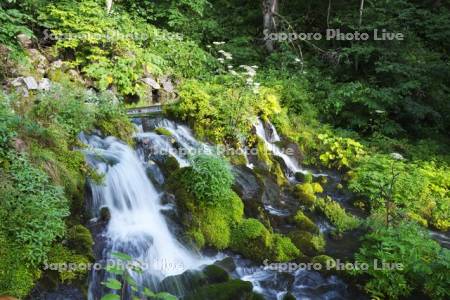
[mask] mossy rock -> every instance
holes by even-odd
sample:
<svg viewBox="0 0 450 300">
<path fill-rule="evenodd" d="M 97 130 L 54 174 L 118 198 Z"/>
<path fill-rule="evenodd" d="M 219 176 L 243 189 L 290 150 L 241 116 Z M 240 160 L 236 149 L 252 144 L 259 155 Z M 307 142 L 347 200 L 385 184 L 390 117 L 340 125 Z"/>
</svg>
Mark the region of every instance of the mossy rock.
<svg viewBox="0 0 450 300">
<path fill-rule="evenodd" d="M 232 249 L 240 253 L 246 257 L 252 259 L 256 261 L 261 261 L 270 256 L 269 252 L 271 244 L 271 236 L 270 232 L 266 229 L 262 223 L 255 219 L 245 219 L 232 230 L 232 238 L 231 245 Z"/>
<path fill-rule="evenodd" d="M 159 128 L 155 128 L 154 132 L 158 134 L 159 135 L 168 136 L 166 137 L 171 137 L 173 135 L 172 132 L 167 129 L 162 127 L 157 127 Z"/>
<path fill-rule="evenodd" d="M 285 300 L 296 300 L 295 296 L 294 296 L 290 293 L 289 292 L 285 294 L 282 299 Z"/>
<path fill-rule="evenodd" d="M 165 178 L 168 178 L 171 174 L 180 169 L 180 165 L 176 158 L 172 156 L 168 155 L 164 160 L 159 167 L 163 174 Z"/>
<path fill-rule="evenodd" d="M 319 229 L 315 223 L 301 211 L 299 210 L 294 217 L 294 221 L 296 225 L 296 227 L 300 230 L 307 231 L 315 234 L 319 233 Z"/>
<path fill-rule="evenodd" d="M 217 265 L 213 264 L 214 265 L 209 265 L 204 268 L 203 271 L 204 274 L 207 279 L 208 283 L 211 284 L 220 283 L 228 281 L 230 278 L 229 274 L 223 269 Z"/>
<path fill-rule="evenodd" d="M 300 202 L 308 207 L 310 207 L 314 206 L 316 198 L 313 184 L 309 183 L 304 183 L 300 184 L 295 185 L 295 191 L 298 198 Z"/>
<path fill-rule="evenodd" d="M 313 177 L 311 173 L 309 172 L 304 173 L 302 172 L 299 172 L 295 173 L 295 179 L 300 182 L 307 183 L 312 183 L 313 179 Z"/>
<path fill-rule="evenodd" d="M 203 272 L 198 270 L 187 270 L 181 274 L 167 277 L 161 282 L 160 287 L 161 285 L 161 290 L 166 291 L 172 294 L 177 296 L 181 296 L 187 291 L 197 290 L 208 283 L 207 279 Z"/>
<path fill-rule="evenodd" d="M 311 257 L 315 256 L 321 251 L 323 251 L 324 247 L 324 241 L 323 237 L 316 235 L 311 234 L 310 232 L 298 230 L 298 231 L 289 232 L 288 236 L 296 247 L 303 253 Z"/>
<path fill-rule="evenodd" d="M 111 218 L 111 213 L 108 207 L 105 206 L 100 209 L 99 217 L 99 221 L 104 222 L 109 222 L 109 221 Z"/>
<path fill-rule="evenodd" d="M 69 229 L 67 234 L 68 244 L 69 248 L 73 250 L 78 254 L 85 255 L 91 258 L 93 257 L 93 252 L 92 248 L 94 243 L 91 233 L 87 228 L 82 225 L 75 225 Z"/>
<path fill-rule="evenodd" d="M 250 282 L 236 279 L 237 280 L 231 280 L 227 282 L 209 285 L 202 287 L 187 295 L 183 300 L 198 300 L 202 299 L 227 300 L 233 299 L 234 300 L 253 300 L 258 299 L 256 295 L 252 292 L 253 287 Z"/>
<path fill-rule="evenodd" d="M 271 250 L 272 254 L 271 259 L 280 262 L 285 262 L 290 261 L 302 255 L 301 251 L 296 247 L 289 237 L 278 234 L 272 234 Z"/>
<path fill-rule="evenodd" d="M 312 183 L 312 185 L 314 193 L 323 193 L 323 189 L 320 183 L 316 182 Z"/>
<path fill-rule="evenodd" d="M 332 266 L 336 263 L 335 262 L 334 258 L 331 257 L 326 255 L 319 255 L 314 257 L 313 257 L 311 261 L 313 263 L 318 263 L 322 265 L 322 270 L 327 270 L 328 266 Z"/>
</svg>

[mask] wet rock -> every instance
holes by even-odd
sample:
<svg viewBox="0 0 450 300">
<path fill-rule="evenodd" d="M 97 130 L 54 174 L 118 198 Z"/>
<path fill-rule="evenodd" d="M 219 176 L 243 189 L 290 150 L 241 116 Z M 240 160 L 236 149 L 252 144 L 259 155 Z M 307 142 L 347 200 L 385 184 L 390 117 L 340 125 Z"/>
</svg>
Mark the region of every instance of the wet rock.
<svg viewBox="0 0 450 300">
<path fill-rule="evenodd" d="M 179 169 L 180 169 L 180 165 L 176 158 L 172 156 L 168 155 L 164 156 L 164 159 L 159 166 L 165 178 L 168 178 L 170 175 L 171 174 Z"/>
<path fill-rule="evenodd" d="M 181 274 L 167 277 L 161 282 L 160 287 L 161 285 L 161 290 L 166 291 L 170 293 L 179 297 L 184 295 L 185 291 L 191 291 L 195 290 L 208 283 L 207 279 L 202 271 L 194 270 L 187 270 Z"/>
<path fill-rule="evenodd" d="M 251 169 L 250 169 L 245 166 L 234 166 L 232 171 L 234 175 L 235 180 L 233 184 L 233 189 L 243 200 L 247 200 L 256 199 L 261 189 L 258 181 L 256 177 L 253 173 Z"/>
<path fill-rule="evenodd" d="M 283 296 L 283 300 L 296 300 L 295 295 L 294 297 L 291 293 L 287 293 Z"/>
<path fill-rule="evenodd" d="M 108 223 L 111 217 L 111 214 L 109 208 L 105 206 L 100 209 L 100 212 L 99 221 Z"/>
<path fill-rule="evenodd" d="M 227 257 L 223 259 L 215 262 L 214 263 L 214 264 L 219 266 L 225 270 L 230 273 L 234 272 L 236 268 L 236 265 L 233 258 L 231 257 Z"/>
<path fill-rule="evenodd" d="M 254 299 L 255 295 L 252 291 L 253 287 L 251 283 L 247 281 L 237 280 L 232 280 L 222 283 L 214 284 L 205 286 L 187 295 L 184 299 L 187 300 L 212 299 L 219 300 L 227 300 L 231 299 L 236 300 L 250 300 Z"/>
<path fill-rule="evenodd" d="M 202 270 L 209 284 L 220 283 L 228 281 L 230 278 L 229 274 L 223 269 L 219 266 L 214 264 L 212 265 L 207 266 Z"/>
<path fill-rule="evenodd" d="M 158 166 L 154 161 L 150 160 L 147 163 L 146 168 L 146 172 L 149 179 L 157 185 L 161 186 L 163 185 L 165 181 L 164 176 L 162 172 Z"/>
</svg>

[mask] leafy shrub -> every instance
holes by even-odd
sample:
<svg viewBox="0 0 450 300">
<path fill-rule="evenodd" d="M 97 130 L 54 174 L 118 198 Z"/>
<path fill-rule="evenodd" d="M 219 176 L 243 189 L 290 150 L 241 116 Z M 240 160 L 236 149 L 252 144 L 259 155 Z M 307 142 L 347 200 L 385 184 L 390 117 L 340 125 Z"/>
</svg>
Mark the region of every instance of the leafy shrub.
<svg viewBox="0 0 450 300">
<path fill-rule="evenodd" d="M 388 297 L 392 299 L 408 296 L 415 290 L 421 290 L 433 299 L 446 299 L 449 295 L 448 287 L 450 283 L 447 275 L 450 264 L 450 251 L 440 247 L 438 243 L 430 238 L 426 231 L 413 223 L 404 222 L 394 227 L 388 227 L 381 223 L 371 221 L 370 226 L 371 232 L 366 235 L 362 246 L 355 256 L 357 261 L 367 263 L 369 267 L 368 271 L 360 270 L 352 272 L 357 275 L 368 274 L 369 278 L 365 285 L 365 290 L 374 297 Z M 402 264 L 402 269 L 386 270 L 374 268 L 374 260 L 391 264 Z"/>
<path fill-rule="evenodd" d="M 424 219 L 440 230 L 447 230 L 450 225 L 448 221 L 450 218 L 449 213 L 450 201 L 449 192 L 450 180 L 448 167 L 444 166 L 438 166 L 432 162 L 407 162 L 395 160 L 391 156 L 383 155 L 374 155 L 364 159 L 354 173 L 350 182 L 349 187 L 352 191 L 368 198 L 372 208 L 376 209 L 384 206 L 384 200 L 380 196 L 381 189 L 387 185 L 392 179 L 393 175 L 397 174 L 392 194 L 392 201 L 399 210 L 404 210 L 406 214 L 415 219 Z"/>
<path fill-rule="evenodd" d="M 275 91 L 261 87 L 256 95 L 251 88 L 234 77 L 235 76 L 225 75 L 220 77 L 218 76 L 211 81 L 205 82 L 194 80 L 187 80 L 180 87 L 180 101 L 172 111 L 180 119 L 189 121 L 193 124 L 195 132 L 199 137 L 208 139 L 215 143 L 228 144 L 235 146 L 241 146 L 242 139 L 250 136 L 252 126 L 255 121 L 257 116 L 261 115 L 266 118 L 281 112 Z"/>
<path fill-rule="evenodd" d="M 144 99 L 149 97 L 149 89 L 140 80 L 144 75 L 149 73 L 156 77 L 165 74 L 174 74 L 180 76 L 197 76 L 204 73 L 210 57 L 193 43 L 188 41 L 181 41 L 180 38 L 146 23 L 142 18 L 130 15 L 122 10 L 119 3 L 115 5 L 115 9 L 109 16 L 102 5 L 96 1 L 89 0 L 76 2 L 62 2 L 47 5 L 40 10 L 40 21 L 51 29 L 53 35 L 57 36 L 69 33 L 73 34 L 67 39 L 59 39 L 55 46 L 61 56 L 68 58 L 72 67 L 79 67 L 89 77 L 94 79 L 99 89 L 104 90 L 112 86 L 117 87 L 118 92 L 123 95 L 137 95 Z"/>
<path fill-rule="evenodd" d="M 233 180 L 233 175 L 229 166 L 226 161 L 217 157 L 203 154 L 195 156 L 190 159 L 192 166 L 186 173 L 183 178 L 186 182 L 187 189 L 195 196 L 198 201 L 211 205 L 215 204 L 224 199 L 224 195 L 229 194 Z"/>
<path fill-rule="evenodd" d="M 78 279 L 82 278 L 88 274 L 88 269 L 84 266 L 87 266 L 91 261 L 84 255 L 75 253 L 66 247 L 60 244 L 58 244 L 53 246 L 48 255 L 48 260 L 45 262 L 50 265 L 68 266 L 72 264 L 76 267 L 59 268 L 57 269 L 59 280 L 64 283 L 71 282 Z"/>
<path fill-rule="evenodd" d="M 365 152 L 362 145 L 353 139 L 347 138 L 336 137 L 330 136 L 326 134 L 319 134 L 318 137 L 322 148 L 320 156 L 320 162 L 325 166 L 329 168 L 334 167 L 338 169 L 347 168 L 347 169 L 352 167 L 364 156 Z"/>
</svg>

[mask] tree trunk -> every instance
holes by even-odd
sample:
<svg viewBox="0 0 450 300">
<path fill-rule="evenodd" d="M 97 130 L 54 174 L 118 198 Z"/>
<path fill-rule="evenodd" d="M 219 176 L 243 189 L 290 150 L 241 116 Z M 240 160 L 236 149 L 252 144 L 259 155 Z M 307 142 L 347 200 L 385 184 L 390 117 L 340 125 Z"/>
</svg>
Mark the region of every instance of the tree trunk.
<svg viewBox="0 0 450 300">
<path fill-rule="evenodd" d="M 111 11 L 113 3 L 113 0 L 106 0 L 106 11 L 108 15 Z"/>
<path fill-rule="evenodd" d="M 270 35 L 270 34 L 275 32 L 276 30 L 275 14 L 277 13 L 278 5 L 278 0 L 263 0 L 263 27 L 265 36 Z M 267 51 L 272 52 L 274 49 L 273 42 L 271 39 L 267 38 L 265 41 L 265 46 L 267 50 Z"/>
</svg>

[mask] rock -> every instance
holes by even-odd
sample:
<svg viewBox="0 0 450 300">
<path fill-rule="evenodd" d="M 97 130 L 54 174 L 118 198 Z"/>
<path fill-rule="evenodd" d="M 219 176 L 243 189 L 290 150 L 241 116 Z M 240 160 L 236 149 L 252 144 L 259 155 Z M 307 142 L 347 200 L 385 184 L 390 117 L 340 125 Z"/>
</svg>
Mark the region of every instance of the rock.
<svg viewBox="0 0 450 300">
<path fill-rule="evenodd" d="M 250 282 L 236 279 L 237 280 L 231 280 L 227 282 L 209 285 L 203 287 L 187 295 L 184 299 L 187 300 L 211 299 L 218 300 L 227 300 L 231 299 L 236 300 L 250 300 L 255 299 L 255 295 L 252 291 L 253 287 Z"/>
<path fill-rule="evenodd" d="M 213 264 L 214 265 L 209 265 L 207 266 L 202 270 L 209 284 L 220 283 L 228 281 L 230 278 L 229 274 L 223 269 L 217 265 Z"/>
<path fill-rule="evenodd" d="M 105 222 L 109 222 L 110 218 L 111 218 L 111 214 L 109 208 L 105 206 L 100 209 L 100 212 L 99 221 Z"/>
<path fill-rule="evenodd" d="M 18 138 L 14 138 L 13 141 L 13 145 L 14 149 L 18 152 L 25 152 L 27 147 L 25 143 L 22 139 Z"/>
<path fill-rule="evenodd" d="M 159 166 L 164 176 L 167 178 L 171 175 L 170 174 L 174 172 L 180 168 L 180 165 L 176 158 L 172 156 L 168 155 L 166 155 L 164 160 Z"/>
<path fill-rule="evenodd" d="M 24 48 L 28 48 L 31 47 L 32 43 L 31 37 L 25 34 L 22 33 L 17 35 L 17 40 L 18 40 L 20 45 Z"/>
<path fill-rule="evenodd" d="M 79 72 L 73 69 L 70 69 L 68 72 L 69 76 L 74 80 L 81 83 L 84 83 L 84 81 L 82 77 L 79 73 Z"/>
<path fill-rule="evenodd" d="M 288 292 L 289 293 L 287 293 L 283 296 L 283 300 L 296 300 L 296 299 L 292 294 Z"/>
<path fill-rule="evenodd" d="M 151 160 L 147 161 L 146 170 L 147 175 L 151 181 L 160 186 L 161 186 L 164 184 L 165 180 L 164 176 L 157 164 Z"/>
<path fill-rule="evenodd" d="M 174 86 L 170 78 L 168 77 L 163 77 L 161 81 L 162 81 L 163 88 L 166 92 L 171 93 L 175 92 L 174 91 Z"/>
<path fill-rule="evenodd" d="M 256 199 L 261 189 L 258 181 L 256 177 L 250 169 L 244 166 L 233 166 L 232 170 L 234 175 L 233 191 L 234 189 L 238 195 L 244 200 L 249 200 Z"/>
<path fill-rule="evenodd" d="M 29 77 L 23 77 L 23 79 L 22 79 L 28 90 L 37 90 L 39 87 L 37 82 L 35 78 L 31 76 L 27 76 Z"/>
<path fill-rule="evenodd" d="M 161 290 L 166 291 L 170 293 L 179 297 L 183 296 L 186 291 L 191 291 L 196 290 L 203 286 L 207 284 L 207 279 L 202 271 L 194 270 L 187 270 L 181 274 L 167 277 L 161 282 L 160 287 L 161 285 Z"/>
<path fill-rule="evenodd" d="M 309 172 L 304 172 L 306 173 L 301 172 L 297 172 L 296 174 L 295 172 L 295 179 L 300 182 L 304 182 L 311 183 L 313 179 L 312 176 L 313 175 Z"/>
<path fill-rule="evenodd" d="M 28 49 L 27 51 L 32 63 L 35 67 L 37 72 L 41 74 L 45 74 L 47 69 L 48 69 L 49 63 L 47 59 L 39 50 L 35 49 Z"/>
<path fill-rule="evenodd" d="M 219 266 L 223 269 L 230 273 L 234 272 L 236 268 L 236 265 L 233 258 L 231 257 L 227 257 L 225 258 L 214 262 L 214 264 Z"/>
<path fill-rule="evenodd" d="M 51 86 L 51 81 L 47 78 L 43 78 L 39 83 L 38 88 L 39 90 L 43 90 L 47 91 L 50 90 Z"/>
<path fill-rule="evenodd" d="M 160 84 L 156 82 L 156 80 L 151 77 L 147 77 L 142 79 L 141 80 L 148 85 L 153 89 L 159 89 L 161 88 Z"/>
<path fill-rule="evenodd" d="M 63 61 L 61 60 L 57 60 L 55 61 L 52 63 L 51 63 L 50 67 L 53 71 L 54 70 L 62 68 L 63 64 Z"/>
<path fill-rule="evenodd" d="M 18 77 L 14 79 L 9 83 L 13 86 L 16 87 L 22 86 L 23 84 L 23 77 Z"/>
</svg>

